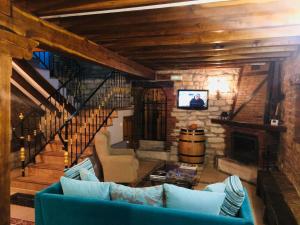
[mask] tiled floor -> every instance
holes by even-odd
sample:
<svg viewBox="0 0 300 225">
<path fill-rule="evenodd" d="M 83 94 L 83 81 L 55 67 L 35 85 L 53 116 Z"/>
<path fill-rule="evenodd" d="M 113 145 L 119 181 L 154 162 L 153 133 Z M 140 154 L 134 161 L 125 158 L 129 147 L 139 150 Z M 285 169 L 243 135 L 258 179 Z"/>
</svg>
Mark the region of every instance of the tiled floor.
<svg viewBox="0 0 300 225">
<path fill-rule="evenodd" d="M 255 219 L 255 224 L 258 225 L 263 225 L 263 211 L 264 207 L 262 201 L 256 196 L 255 191 L 256 187 L 254 185 L 247 183 L 244 182 L 244 186 L 247 188 L 251 203 Z M 199 183 L 195 188 L 200 190 L 206 186 L 207 184 L 212 183 L 223 181 L 228 175 L 221 172 L 211 167 L 205 167 L 201 173 Z M 26 207 L 17 206 L 15 205 L 11 205 L 11 215 L 12 217 L 29 221 L 34 221 L 34 209 Z M 11 192 L 14 193 L 22 191 L 23 192 L 28 193 L 28 191 L 20 190 L 16 189 L 12 189 Z"/>
</svg>

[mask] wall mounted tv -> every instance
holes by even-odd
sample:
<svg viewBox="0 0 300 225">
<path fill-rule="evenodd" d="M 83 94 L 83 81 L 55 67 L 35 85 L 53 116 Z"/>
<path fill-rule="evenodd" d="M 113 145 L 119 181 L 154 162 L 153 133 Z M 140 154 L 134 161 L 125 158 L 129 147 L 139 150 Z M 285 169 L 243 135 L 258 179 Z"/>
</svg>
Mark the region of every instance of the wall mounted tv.
<svg viewBox="0 0 300 225">
<path fill-rule="evenodd" d="M 208 108 L 208 90 L 196 90 L 180 89 L 182 90 L 178 90 L 177 97 L 177 108 L 193 110 L 207 110 Z"/>
</svg>

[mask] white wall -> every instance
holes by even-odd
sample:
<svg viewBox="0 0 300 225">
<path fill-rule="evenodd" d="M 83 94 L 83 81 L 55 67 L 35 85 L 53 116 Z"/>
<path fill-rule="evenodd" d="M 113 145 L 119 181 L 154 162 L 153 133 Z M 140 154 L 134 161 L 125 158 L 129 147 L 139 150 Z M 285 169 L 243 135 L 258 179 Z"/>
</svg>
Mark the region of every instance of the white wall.
<svg viewBox="0 0 300 225">
<path fill-rule="evenodd" d="M 113 119 L 113 126 L 108 127 L 108 131 L 110 132 L 111 136 L 111 144 L 114 144 L 123 141 L 123 119 L 124 117 L 133 115 L 133 109 L 126 109 L 128 110 L 123 110 L 117 111 L 118 113 L 118 117 Z"/>
</svg>

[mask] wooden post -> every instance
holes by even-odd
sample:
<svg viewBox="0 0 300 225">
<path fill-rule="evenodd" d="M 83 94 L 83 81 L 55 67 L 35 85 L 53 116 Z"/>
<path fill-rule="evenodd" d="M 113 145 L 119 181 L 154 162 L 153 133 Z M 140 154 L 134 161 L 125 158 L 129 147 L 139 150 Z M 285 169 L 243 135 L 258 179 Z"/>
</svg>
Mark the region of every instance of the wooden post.
<svg viewBox="0 0 300 225">
<path fill-rule="evenodd" d="M 12 71 L 12 59 L 10 56 L 6 55 L 0 53 L 0 115 L 0 200 L 0 225 L 10 225 L 10 159 L 10 129 L 11 131 L 10 122 L 10 79 Z"/>
</svg>

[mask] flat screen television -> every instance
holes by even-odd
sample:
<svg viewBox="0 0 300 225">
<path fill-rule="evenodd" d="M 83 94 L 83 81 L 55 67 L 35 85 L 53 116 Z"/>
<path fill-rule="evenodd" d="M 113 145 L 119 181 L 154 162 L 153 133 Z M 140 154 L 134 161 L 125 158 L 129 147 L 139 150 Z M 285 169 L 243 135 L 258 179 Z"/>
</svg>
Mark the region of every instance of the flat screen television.
<svg viewBox="0 0 300 225">
<path fill-rule="evenodd" d="M 180 89 L 182 90 L 178 90 L 177 97 L 177 108 L 195 110 L 207 110 L 208 108 L 208 90 L 196 90 Z"/>
</svg>

